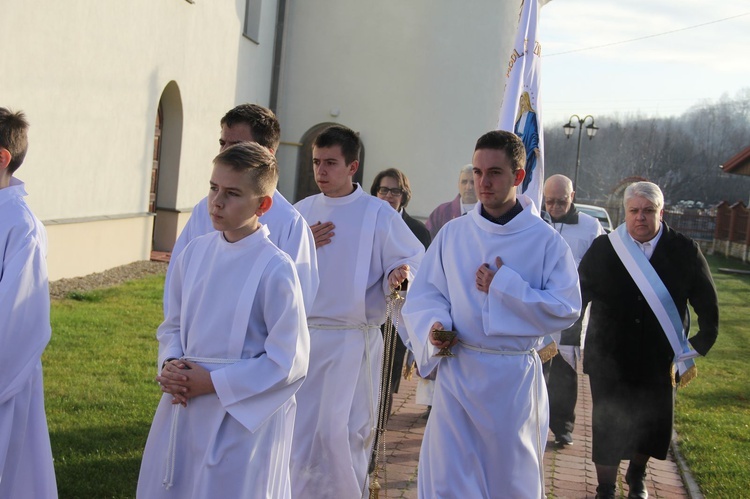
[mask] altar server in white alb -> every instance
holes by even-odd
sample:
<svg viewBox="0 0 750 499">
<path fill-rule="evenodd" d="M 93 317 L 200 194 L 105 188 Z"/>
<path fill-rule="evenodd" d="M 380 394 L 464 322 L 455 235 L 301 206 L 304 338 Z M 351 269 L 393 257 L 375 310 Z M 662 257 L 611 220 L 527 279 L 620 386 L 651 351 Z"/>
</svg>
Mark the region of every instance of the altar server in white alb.
<svg viewBox="0 0 750 499">
<path fill-rule="evenodd" d="M 23 113 L 0 108 L 0 230 L 0 498 L 37 499 L 57 498 L 57 490 L 44 404 L 43 382 L 41 356 L 51 337 L 48 280 L 46 263 L 47 237 L 44 227 L 31 211 L 23 199 L 26 194 L 24 183 L 13 176 L 23 162 L 28 148 L 28 124 Z"/>
<path fill-rule="evenodd" d="M 318 287 L 317 262 L 313 236 L 305 220 L 283 196 L 278 190 L 274 190 L 272 197 L 273 205 L 263 217 L 263 224 L 270 230 L 269 239 L 292 258 L 295 264 L 302 289 L 306 307 L 310 308 Z M 220 151 L 232 145 L 242 142 L 255 142 L 266 148 L 273 154 L 277 151 L 280 140 L 280 125 L 274 113 L 265 107 L 255 104 L 241 104 L 227 112 L 221 120 Z M 209 212 L 208 198 L 204 198 L 195 206 L 187 223 L 174 245 L 166 279 L 164 295 L 165 315 L 168 301 L 169 285 L 175 260 L 191 240 L 214 230 Z"/>
<path fill-rule="evenodd" d="M 419 498 L 429 499 L 441 497 L 536 499 L 544 498 L 543 455 L 548 429 L 547 396 L 539 357 L 536 351 L 545 335 L 567 328 L 578 318 L 581 304 L 576 265 L 569 247 L 558 233 L 541 219 L 532 199 L 515 193 L 524 176 L 525 151 L 522 141 L 513 133 L 493 130 L 478 139 L 472 161 L 478 205 L 465 216 L 448 222 L 433 241 L 411 286 L 403 312 L 411 343 L 421 373 L 429 373 L 438 365 L 432 412 L 427 424 L 420 455 L 418 481 Z M 433 330 L 457 330 L 457 337 L 451 342 L 440 342 L 434 337 Z M 455 357 L 434 357 L 438 347 L 451 347 Z"/>
<path fill-rule="evenodd" d="M 386 295 L 406 278 L 412 280 L 425 250 L 397 212 L 386 202 L 370 195 L 352 181 L 359 165 L 360 142 L 355 132 L 343 126 L 332 126 L 323 131 L 316 139 L 312 150 L 314 174 L 321 193 L 304 199 L 295 206 L 308 222 L 316 236 L 320 287 L 313 306 L 308 312 L 311 343 L 310 372 L 298 395 L 299 408 L 293 443 L 292 476 L 293 497 L 300 499 L 331 498 L 357 498 L 367 494 L 367 470 L 373 441 L 383 341 L 379 328 L 386 318 Z"/>
<path fill-rule="evenodd" d="M 161 371 L 157 379 L 165 393 L 159 403 L 144 452 L 137 492 L 139 498 L 175 498 L 242 497 L 275 499 L 290 497 L 289 463 L 296 408 L 295 394 L 306 376 L 309 352 L 309 340 L 300 285 L 292 260 L 269 241 L 267 228 L 259 223 L 259 217 L 269 210 L 278 177 L 275 157 L 255 143 L 242 143 L 226 149 L 215 158 L 208 200 L 215 231 L 193 240 L 177 258 L 170 283 L 168 316 L 158 330 Z"/>
</svg>

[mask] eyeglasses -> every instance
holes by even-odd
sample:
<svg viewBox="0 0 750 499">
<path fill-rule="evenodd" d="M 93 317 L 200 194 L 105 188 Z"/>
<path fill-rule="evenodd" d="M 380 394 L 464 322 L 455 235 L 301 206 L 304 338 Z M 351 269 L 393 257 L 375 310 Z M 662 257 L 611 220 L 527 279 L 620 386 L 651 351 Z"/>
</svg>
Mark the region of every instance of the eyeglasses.
<svg viewBox="0 0 750 499">
<path fill-rule="evenodd" d="M 397 188 L 390 188 L 382 186 L 378 188 L 377 193 L 384 196 L 388 195 L 389 193 L 393 195 L 394 196 L 400 196 L 403 194 L 404 190 L 401 188 L 395 187 Z"/>
<path fill-rule="evenodd" d="M 545 205 L 552 206 L 552 205 L 561 206 L 561 207 L 566 206 L 569 202 L 569 198 L 565 197 L 567 198 L 561 199 L 545 199 Z"/>
</svg>

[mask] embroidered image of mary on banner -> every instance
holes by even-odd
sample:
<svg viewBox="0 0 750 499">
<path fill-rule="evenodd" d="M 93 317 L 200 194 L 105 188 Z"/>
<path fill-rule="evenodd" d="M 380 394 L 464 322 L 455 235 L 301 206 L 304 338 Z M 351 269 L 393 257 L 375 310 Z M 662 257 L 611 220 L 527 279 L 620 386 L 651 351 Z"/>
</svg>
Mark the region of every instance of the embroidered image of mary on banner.
<svg viewBox="0 0 750 499">
<path fill-rule="evenodd" d="M 514 131 L 522 140 L 527 153 L 525 170 L 526 174 L 522 184 L 521 192 L 525 192 L 532 180 L 534 175 L 538 157 L 540 153 L 539 144 L 539 130 L 536 111 L 532 107 L 531 100 L 528 92 L 523 92 L 519 101 L 519 108 L 514 127 Z"/>
<path fill-rule="evenodd" d="M 518 193 L 528 196 L 541 212 L 542 190 L 544 178 L 544 143 L 541 96 L 540 91 L 541 53 L 542 48 L 537 36 L 537 28 L 540 3 L 547 3 L 540 0 L 522 0 L 521 8 L 515 41 L 508 60 L 504 92 L 499 116 L 497 129 L 514 132 L 521 138 L 526 150 L 526 177 L 517 189 Z"/>
</svg>

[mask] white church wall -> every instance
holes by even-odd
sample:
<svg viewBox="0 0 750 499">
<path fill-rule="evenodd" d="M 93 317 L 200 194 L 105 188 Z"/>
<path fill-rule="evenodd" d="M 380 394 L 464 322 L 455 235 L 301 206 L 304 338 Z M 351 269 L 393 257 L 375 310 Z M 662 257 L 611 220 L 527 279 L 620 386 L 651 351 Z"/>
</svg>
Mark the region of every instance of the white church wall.
<svg viewBox="0 0 750 499">
<path fill-rule="evenodd" d="M 212 159 L 218 151 L 219 120 L 228 109 L 243 101 L 268 105 L 271 93 L 274 40 L 278 0 L 263 0 L 258 44 L 242 36 L 246 0 L 176 0 L 112 2 L 4 0 L 0 24 L 0 46 L 4 47 L 0 105 L 25 111 L 31 123 L 29 155 L 17 175 L 28 183 L 29 203 L 50 231 L 50 274 L 53 279 L 98 271 L 149 256 L 154 217 L 148 215 L 154 127 L 159 100 L 170 81 L 178 88 L 182 128 L 176 151 L 180 169 L 162 190 L 159 216 L 170 233 L 158 243 L 167 246 L 183 226 L 194 204 L 206 195 Z M 340 122 L 360 132 L 366 149 L 364 187 L 368 188 L 376 172 L 388 167 L 400 168 L 410 177 L 414 193 L 409 212 L 424 217 L 438 204 L 455 197 L 458 168 L 470 161 L 474 143 L 480 134 L 495 127 L 502 93 L 503 78 L 518 16 L 517 1 L 436 2 L 428 0 L 357 2 L 342 0 L 288 2 L 278 110 L 282 131 L 280 192 L 294 200 L 298 154 L 310 154 L 296 145 L 306 131 L 320 122 Z"/>
<path fill-rule="evenodd" d="M 178 212 L 191 208 L 206 193 L 212 158 L 218 153 L 219 120 L 224 113 L 239 102 L 250 101 L 268 105 L 276 7 L 276 1 L 263 1 L 262 22 L 258 44 L 242 36 L 245 0 L 217 0 L 189 3 L 183 0 L 134 0 L 119 2 L 4 0 L 0 20 L 0 45 L 3 49 L 3 76 L 0 80 L 0 105 L 24 111 L 31 124 L 29 153 L 17 176 L 27 183 L 28 201 L 39 218 L 47 222 L 50 235 L 50 274 L 53 279 L 97 271 L 150 256 L 152 217 L 144 216 L 148 210 L 155 122 L 160 96 L 170 82 L 177 83 L 183 120 L 179 150 L 179 172 L 165 206 Z M 123 237 L 101 237 L 113 226 Z M 180 214 L 178 229 L 187 217 Z"/>
<path fill-rule="evenodd" d="M 315 2 L 295 2 L 289 13 L 279 111 L 284 141 L 295 142 L 311 127 L 321 122 L 338 122 L 359 131 L 366 149 L 364 186 L 367 191 L 374 177 L 383 168 L 395 167 L 404 171 L 410 179 L 414 194 L 409 207 L 412 215 L 425 216 L 438 204 L 456 197 L 459 167 L 470 162 L 475 141 L 482 133 L 495 128 L 503 91 L 505 69 L 515 33 L 520 5 L 514 1 L 435 2 L 430 0 L 386 1 L 364 3 L 341 0 L 319 0 Z M 294 185 L 297 154 L 309 154 L 293 145 L 281 146 L 279 155 L 285 191 Z"/>
</svg>

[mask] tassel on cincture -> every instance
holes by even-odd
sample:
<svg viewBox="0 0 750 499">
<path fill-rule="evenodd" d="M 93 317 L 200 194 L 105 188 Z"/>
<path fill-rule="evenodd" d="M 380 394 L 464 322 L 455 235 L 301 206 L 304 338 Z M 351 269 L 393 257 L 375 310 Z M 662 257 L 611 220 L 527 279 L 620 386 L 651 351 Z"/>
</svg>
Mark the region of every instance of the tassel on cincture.
<svg viewBox="0 0 750 499">
<path fill-rule="evenodd" d="M 558 348 L 556 343 L 552 342 L 542 348 L 542 349 L 538 351 L 538 354 L 542 362 L 542 363 L 546 363 L 558 354 Z"/>
<path fill-rule="evenodd" d="M 681 375 L 678 374 L 678 370 L 676 365 L 672 363 L 671 372 L 671 379 L 673 387 L 682 388 L 686 387 L 693 379 L 697 377 L 697 366 L 693 364 Z"/>
<path fill-rule="evenodd" d="M 682 388 L 686 387 L 693 379 L 697 377 L 697 366 L 693 365 L 686 372 L 680 376 L 679 383 L 679 387 Z"/>
</svg>

